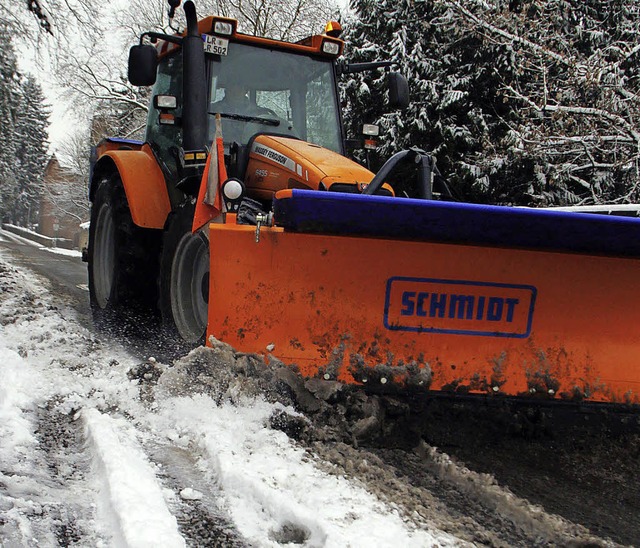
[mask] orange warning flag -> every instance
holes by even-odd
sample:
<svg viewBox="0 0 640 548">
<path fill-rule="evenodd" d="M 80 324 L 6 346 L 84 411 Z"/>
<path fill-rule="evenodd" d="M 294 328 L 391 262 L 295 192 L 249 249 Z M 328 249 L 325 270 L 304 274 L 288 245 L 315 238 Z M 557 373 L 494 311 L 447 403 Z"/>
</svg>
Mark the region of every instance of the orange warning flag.
<svg viewBox="0 0 640 548">
<path fill-rule="evenodd" d="M 219 215 L 222 211 L 223 207 L 220 187 L 227 178 L 226 168 L 224 161 L 224 151 L 221 127 L 220 115 L 216 113 L 216 135 L 206 162 L 201 182 L 197 200 L 192 228 L 192 232 L 195 232 L 201 228 L 208 222 Z"/>
</svg>

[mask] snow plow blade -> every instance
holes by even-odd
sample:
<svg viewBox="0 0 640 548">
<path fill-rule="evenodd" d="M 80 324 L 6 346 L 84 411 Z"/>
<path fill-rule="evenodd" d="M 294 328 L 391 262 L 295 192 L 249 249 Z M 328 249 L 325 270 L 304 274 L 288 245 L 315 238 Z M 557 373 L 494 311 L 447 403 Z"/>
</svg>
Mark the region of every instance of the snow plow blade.
<svg viewBox="0 0 640 548">
<path fill-rule="evenodd" d="M 374 387 L 501 395 L 558 400 L 640 404 L 640 281 L 640 219 L 554 211 L 296 190 L 279 191 L 274 201 L 274 227 L 238 225 L 229 214 L 227 223 L 210 224 L 210 277 L 208 333 L 242 351 L 270 354 L 287 364 L 295 364 L 303 375 L 363 384 Z"/>
</svg>

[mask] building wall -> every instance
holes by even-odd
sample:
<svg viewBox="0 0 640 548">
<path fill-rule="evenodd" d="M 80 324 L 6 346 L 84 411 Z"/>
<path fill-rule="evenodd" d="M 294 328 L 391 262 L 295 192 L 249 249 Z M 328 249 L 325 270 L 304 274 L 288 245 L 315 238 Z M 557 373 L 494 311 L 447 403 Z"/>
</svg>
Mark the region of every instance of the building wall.
<svg viewBox="0 0 640 548">
<path fill-rule="evenodd" d="M 38 231 L 39 233 L 52 238 L 63 238 L 71 240 L 77 244 L 80 232 L 79 222 L 75 217 L 62 215 L 56 210 L 55 206 L 49 199 L 46 192 L 44 193 L 40 205 L 40 212 L 38 224 Z M 69 176 L 65 172 L 54 155 L 49 161 L 45 169 L 43 183 L 45 185 L 51 185 L 55 183 L 63 183 L 69 180 Z"/>
</svg>

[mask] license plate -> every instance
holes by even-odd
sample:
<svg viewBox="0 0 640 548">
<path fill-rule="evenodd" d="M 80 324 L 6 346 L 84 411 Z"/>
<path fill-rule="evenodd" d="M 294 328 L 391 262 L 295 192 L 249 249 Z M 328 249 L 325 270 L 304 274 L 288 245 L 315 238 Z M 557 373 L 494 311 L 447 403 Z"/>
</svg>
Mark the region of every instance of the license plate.
<svg viewBox="0 0 640 548">
<path fill-rule="evenodd" d="M 205 53 L 207 53 L 224 56 L 228 54 L 228 48 L 229 40 L 209 35 L 203 35 L 204 43 L 204 49 Z"/>
</svg>

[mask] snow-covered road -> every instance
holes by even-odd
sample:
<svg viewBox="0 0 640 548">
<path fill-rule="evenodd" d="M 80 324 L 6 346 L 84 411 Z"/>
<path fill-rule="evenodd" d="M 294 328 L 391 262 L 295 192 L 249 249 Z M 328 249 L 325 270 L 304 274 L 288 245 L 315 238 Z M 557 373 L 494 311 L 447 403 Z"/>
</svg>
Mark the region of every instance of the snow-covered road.
<svg viewBox="0 0 640 548">
<path fill-rule="evenodd" d="M 489 476 L 473 472 L 424 442 L 415 451 L 395 453 L 387 459 L 340 439 L 340 417 L 325 400 L 294 407 L 295 379 L 268 367 L 255 357 L 237 354 L 224 345 L 196 350 L 172 364 L 159 363 L 152 356 L 138 356 L 91 331 L 64 295 L 53 292 L 47 281 L 14 264 L 10 255 L 0 250 L 0 545 L 7 547 L 38 546 L 94 546 L 137 547 L 212 546 L 404 547 L 485 545 L 500 546 L 563 545 L 588 541 L 603 547 L 614 543 L 590 535 L 586 529 L 515 496 Z M 400 468 L 389 462 L 399 458 Z"/>
<path fill-rule="evenodd" d="M 0 255 L 0 537 L 4 546 L 32 546 L 79 545 L 147 547 L 216 544 L 216 539 L 206 537 L 213 531 L 228 544 L 274 546 L 296 543 L 311 546 L 410 546 L 453 545 L 456 539 L 432 527 L 419 527 L 402 519 L 397 510 L 384 504 L 359 483 L 321 469 L 307 453 L 282 432 L 269 427 L 269 418 L 275 411 L 296 412 L 258 397 L 243 395 L 217 402 L 209 396 L 175 388 L 180 376 L 173 375 L 171 389 L 141 390 L 142 380 L 129 378 L 128 372 L 140 362 L 124 350 L 105 343 L 78 322 L 74 310 L 51 294 L 45 282 L 8 264 L 6 256 Z M 209 532 L 198 524 L 214 521 Z"/>
</svg>

